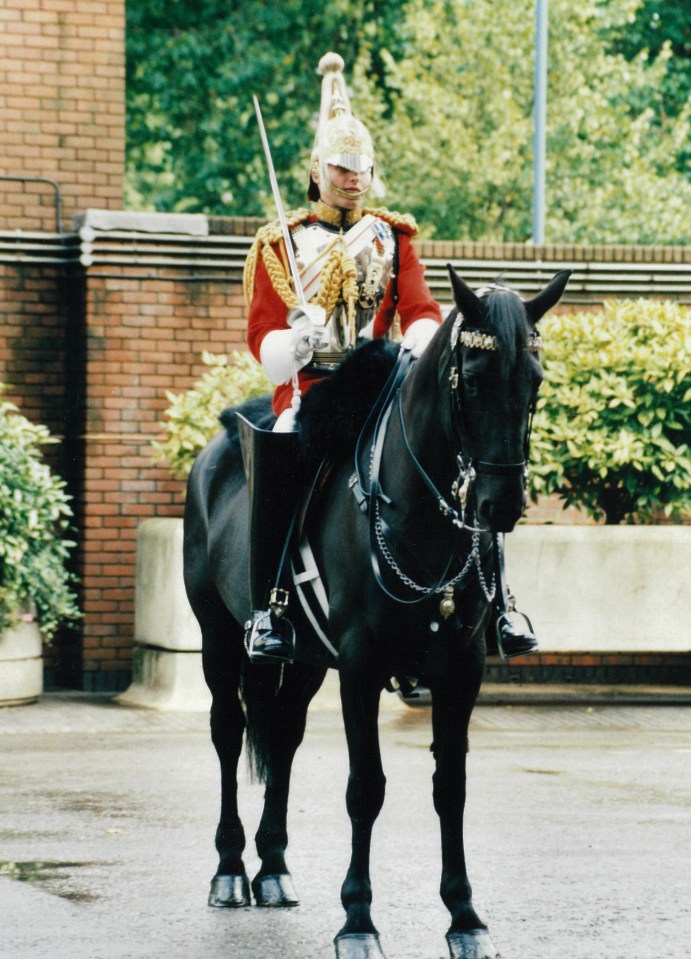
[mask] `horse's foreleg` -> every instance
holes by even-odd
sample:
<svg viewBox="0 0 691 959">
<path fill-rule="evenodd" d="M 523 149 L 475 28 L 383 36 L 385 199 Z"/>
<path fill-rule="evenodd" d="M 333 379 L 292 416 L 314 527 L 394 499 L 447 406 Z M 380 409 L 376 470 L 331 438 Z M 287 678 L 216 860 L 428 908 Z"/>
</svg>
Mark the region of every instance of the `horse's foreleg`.
<svg viewBox="0 0 691 959">
<path fill-rule="evenodd" d="M 463 834 L 463 822 L 466 794 L 466 759 L 468 727 L 471 713 L 479 691 L 482 674 L 482 659 L 479 653 L 470 657 L 463 665 L 463 669 L 450 676 L 438 677 L 430 681 L 433 699 L 433 749 L 436 767 L 433 779 L 434 806 L 440 820 L 442 855 L 441 898 L 451 914 L 451 925 L 446 935 L 452 959 L 494 959 L 497 955 L 486 927 L 473 908 L 471 886 L 467 874 Z"/>
<path fill-rule="evenodd" d="M 268 735 L 268 769 L 262 817 L 255 837 L 257 852 L 261 860 L 261 868 L 251 883 L 257 906 L 295 906 L 299 902 L 285 859 L 285 853 L 288 842 L 287 827 L 287 813 L 291 772 L 295 754 L 303 739 L 309 703 L 323 682 L 325 670 L 298 665 L 286 669 L 282 684 L 276 699 Z"/>
<path fill-rule="evenodd" d="M 209 622 L 202 627 L 204 640 L 202 658 L 205 677 L 212 695 L 212 703 L 210 715 L 211 737 L 219 759 L 221 776 L 221 811 L 215 839 L 219 860 L 217 871 L 212 880 L 208 903 L 213 907 L 242 907 L 250 904 L 249 884 L 242 858 L 245 845 L 245 835 L 238 811 L 237 792 L 237 769 L 243 741 L 244 717 L 238 694 L 241 665 L 242 645 L 240 636 L 233 642 L 234 632 L 239 633 L 237 625 L 226 615 L 213 624 Z"/>
<path fill-rule="evenodd" d="M 386 782 L 382 766 L 377 723 L 381 686 L 373 676 L 373 671 L 366 668 L 349 669 L 345 663 L 341 668 L 341 698 L 349 755 L 350 769 L 346 795 L 346 803 L 352 829 L 352 843 L 351 860 L 341 891 L 341 900 L 346 913 L 346 921 L 334 940 L 337 959 L 383 959 L 377 931 L 371 919 L 370 845 L 373 825 L 383 805 Z"/>
</svg>

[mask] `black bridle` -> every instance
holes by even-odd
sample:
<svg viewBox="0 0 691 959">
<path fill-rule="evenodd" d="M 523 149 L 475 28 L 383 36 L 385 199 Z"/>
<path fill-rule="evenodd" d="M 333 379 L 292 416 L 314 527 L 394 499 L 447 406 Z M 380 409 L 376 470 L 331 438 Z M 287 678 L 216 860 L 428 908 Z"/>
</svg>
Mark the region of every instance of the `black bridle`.
<svg viewBox="0 0 691 959">
<path fill-rule="evenodd" d="M 472 566 L 476 566 L 480 582 L 489 602 L 494 598 L 494 584 L 488 589 L 481 566 L 480 546 L 479 539 L 481 530 L 472 527 L 473 538 L 472 547 L 461 570 L 454 576 L 449 577 L 449 570 L 456 552 L 454 548 L 442 574 L 433 586 L 421 586 L 401 570 L 387 546 L 386 538 L 392 533 L 381 516 L 380 503 L 392 503 L 381 487 L 380 476 L 383 453 L 388 428 L 395 404 L 398 409 L 404 446 L 417 472 L 437 502 L 442 514 L 449 517 L 459 533 L 470 528 L 466 526 L 463 515 L 448 503 L 415 455 L 408 438 L 402 410 L 400 389 L 414 361 L 409 350 L 401 349 L 394 367 L 358 438 L 355 457 L 355 471 L 351 477 L 349 485 L 361 510 L 369 515 L 371 564 L 376 581 L 385 594 L 397 602 L 409 605 L 421 602 L 432 596 L 448 592 L 463 579 Z M 383 556 L 389 566 L 408 589 L 418 594 L 412 598 L 403 597 L 391 591 L 383 580 L 378 554 Z M 369 446 L 369 486 L 363 481 L 362 470 L 363 452 Z M 419 561 L 411 556 L 410 561 L 419 567 Z"/>
<path fill-rule="evenodd" d="M 455 455 L 459 473 L 452 486 L 451 497 L 459 502 L 460 510 L 448 502 L 420 462 L 409 441 L 402 405 L 401 387 L 414 362 L 410 351 L 401 349 L 394 367 L 358 438 L 355 457 L 355 470 L 349 483 L 361 510 L 369 515 L 371 564 L 377 584 L 391 598 L 400 603 L 413 604 L 442 593 L 448 596 L 473 565 L 477 567 L 478 576 L 488 602 L 494 600 L 495 584 L 487 589 L 480 561 L 479 537 L 484 530 L 466 523 L 466 506 L 476 475 L 526 478 L 535 403 L 531 406 L 524 441 L 524 459 L 514 463 L 501 463 L 483 460 L 474 460 L 464 452 L 463 410 L 460 396 L 458 371 L 461 366 L 460 342 L 453 342 L 444 376 L 450 381 L 449 420 L 458 451 Z M 380 504 L 392 502 L 381 487 L 380 476 L 384 445 L 395 403 L 397 408 L 401 435 L 406 453 L 419 477 L 437 503 L 442 514 L 450 519 L 457 534 L 466 531 L 472 533 L 472 545 L 462 569 L 454 576 L 448 575 L 457 550 L 455 546 L 441 576 L 433 586 L 421 586 L 400 569 L 387 545 L 391 531 L 381 515 Z M 418 594 L 413 598 L 403 597 L 391 591 L 384 582 L 379 559 L 380 554 L 407 589 Z M 363 472 L 364 450 L 369 447 L 369 484 L 364 481 Z M 419 560 L 411 556 L 410 561 L 419 568 Z"/>
<path fill-rule="evenodd" d="M 462 367 L 460 352 L 462 348 L 460 340 L 452 335 L 452 348 L 449 354 L 449 360 L 445 367 L 444 375 L 451 385 L 449 415 L 449 427 L 462 457 L 477 475 L 512 477 L 522 476 L 527 479 L 528 464 L 530 457 L 530 444 L 534 416 L 536 408 L 536 399 L 531 403 L 523 444 L 523 460 L 511 463 L 503 463 L 474 459 L 463 452 L 465 443 L 463 423 L 465 418 L 465 414 L 460 394 L 459 372 Z M 538 336 L 531 334 L 532 343 L 529 347 L 529 352 L 537 352 L 538 346 L 541 342 Z M 478 333 L 478 339 L 493 340 L 493 335 Z M 457 322 L 462 321 L 462 314 L 457 312 Z M 457 338 L 458 332 L 454 331 Z"/>
</svg>

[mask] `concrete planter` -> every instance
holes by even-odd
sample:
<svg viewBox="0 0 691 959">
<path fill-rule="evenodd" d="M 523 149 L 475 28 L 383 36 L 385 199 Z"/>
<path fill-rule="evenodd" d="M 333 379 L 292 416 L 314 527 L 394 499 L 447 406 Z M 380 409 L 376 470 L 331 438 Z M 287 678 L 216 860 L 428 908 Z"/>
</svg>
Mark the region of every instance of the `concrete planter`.
<svg viewBox="0 0 691 959">
<path fill-rule="evenodd" d="M 43 675 L 42 642 L 40 631 L 36 623 L 21 622 L 15 627 L 0 633 L 0 706 L 30 703 L 36 701 L 43 691 Z"/>
<path fill-rule="evenodd" d="M 187 600 L 184 586 L 182 560 L 183 520 L 162 518 L 144 521 L 138 528 L 135 624 L 135 647 L 133 657 L 133 682 L 117 700 L 123 704 L 165 710 L 206 711 L 210 708 L 211 698 L 203 677 L 201 658 L 201 633 Z M 340 697 L 337 672 L 330 670 L 322 687 L 312 703 L 312 709 L 340 709 Z M 388 696 L 382 699 L 382 710 L 402 708 L 398 697 Z"/>
<path fill-rule="evenodd" d="M 131 685 L 117 700 L 125 704 L 161 709 L 208 710 L 211 700 L 203 676 L 201 660 L 201 634 L 185 594 L 182 559 L 183 525 L 180 519 L 161 518 L 144 521 L 138 528 L 135 607 L 135 646 L 133 656 L 133 680 Z"/>
<path fill-rule="evenodd" d="M 508 581 L 520 607 L 529 614 L 539 638 L 541 652 L 687 652 L 691 647 L 691 596 L 686 586 L 689 557 L 691 553 L 691 526 L 540 526 L 521 525 L 506 539 Z"/>
<path fill-rule="evenodd" d="M 691 544 L 691 528 L 675 526 L 576 527 L 523 525 L 506 538 L 508 580 L 520 607 L 529 614 L 539 636 L 541 652 L 682 652 L 690 649 L 691 597 L 683 585 Z M 138 531 L 134 669 L 133 685 L 119 698 L 122 703 L 164 709 L 207 710 L 211 702 L 201 668 L 201 635 L 186 598 L 182 574 L 182 520 L 154 519 L 143 522 Z M 319 708 L 338 707 L 338 678 L 332 670 L 316 702 Z"/>
</svg>

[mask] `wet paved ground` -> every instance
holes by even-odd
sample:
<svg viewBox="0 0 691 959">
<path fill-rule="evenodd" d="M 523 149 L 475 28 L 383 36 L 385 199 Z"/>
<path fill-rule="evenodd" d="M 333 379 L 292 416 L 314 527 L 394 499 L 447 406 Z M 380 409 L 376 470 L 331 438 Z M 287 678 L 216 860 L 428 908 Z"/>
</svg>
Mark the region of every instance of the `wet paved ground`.
<svg viewBox="0 0 691 959">
<path fill-rule="evenodd" d="M 314 712 L 295 769 L 289 860 L 303 903 L 295 911 L 211 910 L 205 904 L 209 880 L 215 868 L 213 837 L 218 811 L 218 770 L 204 715 L 125 709 L 105 697 L 51 694 L 35 705 L 0 710 L 0 914 L 2 921 L 1 956 L 24 959 L 332 959 L 331 939 L 343 921 L 338 892 L 347 863 L 349 828 L 343 800 L 347 767 L 339 714 L 330 708 Z M 599 701 L 544 704 L 482 705 L 476 709 L 471 730 L 466 843 L 476 902 L 504 959 L 650 959 L 691 956 L 691 709 L 686 705 L 612 705 Z M 399 709 L 382 714 L 382 742 L 388 781 L 386 805 L 376 827 L 373 862 L 375 916 L 388 959 L 436 959 L 445 955 L 446 913 L 438 898 L 439 840 L 430 787 L 432 768 L 428 709 Z M 243 779 L 240 802 L 250 838 L 258 820 L 261 788 Z M 246 860 L 251 874 L 257 862 L 250 846 Z"/>
</svg>

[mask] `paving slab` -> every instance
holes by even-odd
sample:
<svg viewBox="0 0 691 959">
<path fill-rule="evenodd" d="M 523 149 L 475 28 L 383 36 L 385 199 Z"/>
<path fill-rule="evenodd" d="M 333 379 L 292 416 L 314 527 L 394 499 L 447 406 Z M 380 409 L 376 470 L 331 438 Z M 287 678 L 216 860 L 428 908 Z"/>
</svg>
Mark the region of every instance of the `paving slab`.
<svg viewBox="0 0 691 959">
<path fill-rule="evenodd" d="M 347 766 L 343 731 L 337 710 L 314 710 L 296 762 L 291 804 L 289 861 L 302 902 L 296 910 L 216 910 L 206 907 L 207 886 L 215 867 L 213 838 L 218 812 L 219 775 L 205 715 L 124 708 L 105 695 L 49 693 L 37 705 L 0 710 L 0 911 L 3 929 L 1 954 L 16 959 L 328 959 L 333 956 L 331 940 L 343 920 L 338 894 L 349 856 L 349 829 L 344 800 Z M 691 710 L 680 704 L 640 705 L 599 703 L 480 705 L 473 715 L 468 773 L 467 850 L 476 903 L 504 959 L 648 959 L 657 955 L 686 956 L 691 935 L 688 862 L 691 849 Z M 447 954 L 443 936 L 449 919 L 439 899 L 439 837 L 431 798 L 430 710 L 407 708 L 382 714 L 382 745 L 387 778 L 387 801 L 376 826 L 373 851 L 374 914 L 388 959 L 437 959 Z M 258 865 L 251 842 L 259 818 L 262 787 L 249 781 L 243 762 L 239 796 L 248 838 L 246 862 L 251 874 Z"/>
</svg>

